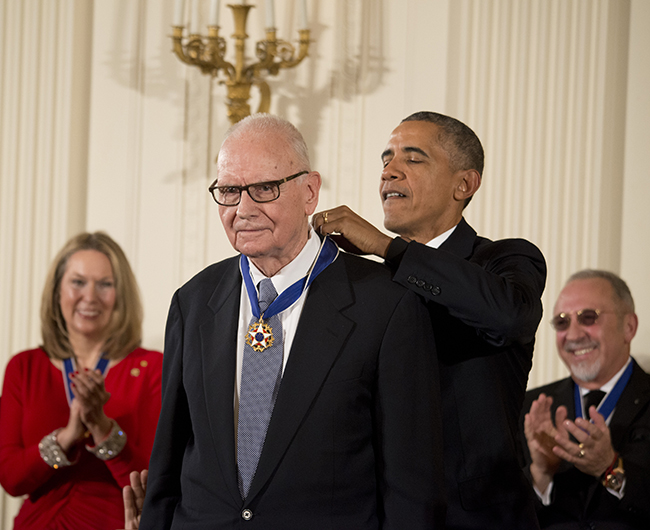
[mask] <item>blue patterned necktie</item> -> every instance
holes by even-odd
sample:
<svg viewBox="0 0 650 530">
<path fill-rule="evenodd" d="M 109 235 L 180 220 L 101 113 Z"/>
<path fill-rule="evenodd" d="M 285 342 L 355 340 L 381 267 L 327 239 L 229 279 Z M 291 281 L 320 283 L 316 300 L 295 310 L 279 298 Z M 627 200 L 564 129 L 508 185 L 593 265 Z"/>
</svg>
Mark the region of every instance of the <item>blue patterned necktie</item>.
<svg viewBox="0 0 650 530">
<path fill-rule="evenodd" d="M 239 408 L 237 450 L 238 475 L 240 492 L 244 500 L 247 496 L 261 453 L 278 390 L 281 378 L 283 355 L 283 331 L 279 316 L 275 315 L 263 321 L 271 327 L 273 338 L 272 344 L 261 351 L 257 351 L 247 342 L 244 347 Z M 267 278 L 259 283 L 259 306 L 262 315 L 278 295 L 271 280 Z M 251 320 L 248 333 L 253 325 L 259 321 L 254 317 Z"/>
</svg>

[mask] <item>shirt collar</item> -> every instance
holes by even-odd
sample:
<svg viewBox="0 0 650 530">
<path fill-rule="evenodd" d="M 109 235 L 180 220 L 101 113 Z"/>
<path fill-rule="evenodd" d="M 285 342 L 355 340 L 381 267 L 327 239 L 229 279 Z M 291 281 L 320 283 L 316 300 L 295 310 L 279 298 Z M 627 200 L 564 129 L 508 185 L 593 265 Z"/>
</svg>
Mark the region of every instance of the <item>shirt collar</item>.
<svg viewBox="0 0 650 530">
<path fill-rule="evenodd" d="M 606 383 L 599 388 L 603 391 L 607 394 L 611 391 L 629 364 L 632 360 L 632 357 L 630 356 L 624 366 Z M 580 386 L 581 395 L 584 396 L 591 391 Z"/>
<path fill-rule="evenodd" d="M 307 275 L 318 254 L 321 241 L 311 226 L 307 242 L 296 258 L 286 265 L 277 273 L 272 277 L 272 281 L 278 295 L 287 288 L 300 279 Z M 255 287 L 266 277 L 249 259 L 250 271 Z"/>
<path fill-rule="evenodd" d="M 445 242 L 454 231 L 458 225 L 457 225 L 436 237 L 427 243 L 426 246 L 433 248 L 439 248 L 441 244 Z"/>
</svg>

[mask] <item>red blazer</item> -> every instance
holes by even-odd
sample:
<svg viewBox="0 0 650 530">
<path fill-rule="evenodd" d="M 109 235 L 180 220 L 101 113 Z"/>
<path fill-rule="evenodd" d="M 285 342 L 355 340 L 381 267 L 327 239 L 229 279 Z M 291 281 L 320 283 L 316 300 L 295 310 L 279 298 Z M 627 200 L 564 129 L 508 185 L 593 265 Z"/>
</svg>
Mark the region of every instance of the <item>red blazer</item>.
<svg viewBox="0 0 650 530">
<path fill-rule="evenodd" d="M 82 449 L 79 462 L 74 465 L 55 470 L 41 459 L 37 445 L 45 435 L 67 424 L 69 415 L 62 374 L 50 361 L 45 351 L 39 348 L 19 353 L 11 359 L 6 369 L 0 411 L 0 483 L 11 496 L 28 495 L 15 521 L 14 530 L 39 530 L 55 528 L 114 530 L 124 526 L 124 513 L 121 488 L 129 483 L 129 472 L 147 468 L 160 407 L 160 391 L 162 367 L 162 353 L 138 348 L 109 370 L 106 376 L 105 386 L 111 396 L 104 409 L 107 415 L 115 419 L 127 435 L 127 444 L 118 456 L 105 462 Z"/>
</svg>

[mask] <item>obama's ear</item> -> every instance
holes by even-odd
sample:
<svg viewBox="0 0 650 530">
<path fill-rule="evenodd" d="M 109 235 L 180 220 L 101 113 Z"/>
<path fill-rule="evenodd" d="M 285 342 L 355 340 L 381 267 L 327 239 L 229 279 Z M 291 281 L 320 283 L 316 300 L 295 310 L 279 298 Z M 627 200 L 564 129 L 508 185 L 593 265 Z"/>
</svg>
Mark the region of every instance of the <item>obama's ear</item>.
<svg viewBox="0 0 650 530">
<path fill-rule="evenodd" d="M 461 170 L 456 172 L 457 184 L 454 193 L 454 199 L 460 202 L 466 203 L 476 192 L 480 187 L 482 178 L 479 172 L 473 168 L 468 170 Z"/>
</svg>

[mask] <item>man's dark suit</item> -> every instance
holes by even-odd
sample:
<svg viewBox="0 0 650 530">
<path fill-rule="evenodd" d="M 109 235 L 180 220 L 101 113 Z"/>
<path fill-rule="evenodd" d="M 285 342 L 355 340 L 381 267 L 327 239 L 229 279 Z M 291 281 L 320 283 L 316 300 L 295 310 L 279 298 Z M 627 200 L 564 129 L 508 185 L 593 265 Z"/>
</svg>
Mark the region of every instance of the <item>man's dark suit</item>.
<svg viewBox="0 0 650 530">
<path fill-rule="evenodd" d="M 623 499 L 619 500 L 607 491 L 598 479 L 582 473 L 568 462 L 563 462 L 555 476 L 550 505 L 545 507 L 538 501 L 537 505 L 541 528 L 557 530 L 576 530 L 584 528 L 615 530 L 650 529 L 650 377 L 633 360 L 634 366 L 631 378 L 620 397 L 609 425 L 613 446 L 623 459 L 626 476 L 626 482 Z M 574 384 L 570 377 L 527 392 L 522 414 L 521 433 L 526 461 L 526 469 L 530 464 L 530 456 L 523 432 L 523 414 L 529 411 L 532 403 L 542 392 L 553 397 L 552 418 L 559 405 L 566 405 L 569 419 L 575 419 Z"/>
<path fill-rule="evenodd" d="M 426 298 L 433 325 L 440 370 L 445 442 L 445 467 L 448 501 L 447 526 L 456 529 L 532 530 L 537 527 L 532 490 L 521 471 L 517 454 L 518 421 L 532 360 L 535 333 L 542 314 L 541 298 L 546 278 L 545 261 L 540 251 L 528 241 L 517 239 L 493 241 L 480 237 L 463 219 L 448 239 L 437 250 L 415 242 L 396 240 L 398 247 L 389 250 L 387 262 L 395 271 L 394 280 Z"/>
<path fill-rule="evenodd" d="M 426 310 L 417 297 L 390 281 L 390 271 L 382 265 L 343 253 L 313 281 L 306 299 L 283 377 L 257 470 L 246 502 L 242 502 L 237 483 L 233 402 L 235 391 L 236 337 L 239 313 L 241 280 L 237 257 L 210 266 L 176 292 L 169 313 L 165 344 L 162 409 L 154 446 L 141 530 L 180 529 L 245 529 L 356 530 L 386 528 L 407 529 L 443 528 L 444 515 L 441 420 L 438 408 L 439 390 L 433 340 Z M 244 520 L 244 509 L 252 510 L 252 519 Z"/>
</svg>

